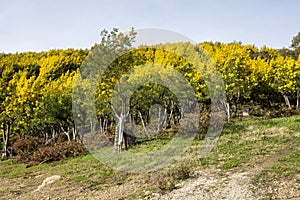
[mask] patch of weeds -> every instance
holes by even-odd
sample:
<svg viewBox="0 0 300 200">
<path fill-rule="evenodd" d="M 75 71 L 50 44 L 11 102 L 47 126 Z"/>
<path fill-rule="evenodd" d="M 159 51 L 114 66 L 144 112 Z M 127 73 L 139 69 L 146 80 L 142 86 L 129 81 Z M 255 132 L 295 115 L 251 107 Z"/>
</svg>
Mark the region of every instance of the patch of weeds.
<svg viewBox="0 0 300 200">
<path fill-rule="evenodd" d="M 283 177 L 287 177 L 294 174 L 299 174 L 300 172 L 300 151 L 296 151 L 280 159 L 279 160 L 277 164 L 271 167 L 271 168 L 269 171 L 273 172 Z"/>
<path fill-rule="evenodd" d="M 129 150 L 130 152 L 135 153 L 147 153 L 159 150 L 165 146 L 172 138 L 168 137 L 153 137 L 155 138 L 147 139 L 141 139 L 137 141 L 135 146 L 132 146 Z"/>
<path fill-rule="evenodd" d="M 134 190 L 136 191 L 130 194 L 126 197 L 126 200 L 130 200 L 143 199 L 147 199 L 151 198 L 149 196 L 150 193 L 151 195 L 151 192 L 155 192 L 158 190 L 153 187 L 149 187 L 149 189 L 148 187 L 146 191 L 145 188 L 140 188 L 136 190 Z M 146 193 L 149 192 L 149 194 Z"/>
<path fill-rule="evenodd" d="M 168 169 L 167 171 L 166 171 L 160 174 L 159 173 L 158 182 L 158 186 L 161 191 L 170 191 L 174 189 L 175 189 L 175 184 L 179 182 L 180 180 L 184 180 L 190 177 L 190 174 L 191 172 L 189 167 L 181 165 Z"/>
<path fill-rule="evenodd" d="M 234 133 L 243 132 L 244 130 L 244 123 L 239 122 L 241 123 L 239 123 L 235 122 L 237 123 L 230 124 L 226 124 L 222 132 L 222 135 L 225 135 Z"/>
<path fill-rule="evenodd" d="M 235 157 L 226 162 L 218 168 L 221 168 L 219 169 L 225 170 L 233 168 L 239 166 L 242 162 L 243 160 L 239 158 Z"/>
<path fill-rule="evenodd" d="M 275 175 L 272 173 L 271 172 L 269 169 L 264 169 L 266 170 L 261 171 L 261 173 L 254 177 L 256 178 L 252 179 L 256 182 L 264 182 L 273 181 L 271 180 L 275 179 Z"/>
<path fill-rule="evenodd" d="M 0 162 L 0 177 L 4 177 L 12 179 L 18 177 L 24 176 L 28 170 L 27 168 L 26 170 L 26 165 L 24 164 L 18 164 L 14 162 L 15 161 L 11 159 L 11 160 L 4 161 Z"/>
<path fill-rule="evenodd" d="M 101 187 L 101 183 L 100 183 L 97 181 L 92 181 L 90 182 L 89 183 L 88 189 L 89 188 L 91 190 L 96 190 L 96 191 L 104 189 Z"/>
<path fill-rule="evenodd" d="M 206 165 L 211 165 L 210 159 L 208 158 L 204 158 L 200 159 L 200 161 L 201 165 L 208 166 Z"/>
<path fill-rule="evenodd" d="M 175 185 L 175 180 L 170 178 L 163 178 L 158 181 L 159 189 L 162 191 L 171 191 L 175 189 L 176 188 Z"/>
<path fill-rule="evenodd" d="M 84 175 L 78 175 L 80 176 L 75 176 L 73 179 L 77 182 L 82 182 L 87 180 L 88 178 Z"/>
<path fill-rule="evenodd" d="M 225 126 L 222 134 L 218 140 L 217 145 L 213 151 L 205 158 L 200 160 L 201 164 L 206 166 L 211 165 L 215 165 L 222 170 L 240 167 L 256 161 L 257 159 L 261 159 L 265 156 L 272 155 L 282 149 L 288 148 L 291 143 L 296 144 L 299 139 L 295 136 L 295 132 L 300 126 L 298 125 L 294 125 L 297 120 L 300 120 L 300 116 L 294 116 L 287 118 L 280 118 L 256 121 L 251 120 L 247 121 L 240 121 L 233 124 L 228 124 Z M 290 126 L 293 126 L 293 130 L 289 130 Z"/>
<path fill-rule="evenodd" d="M 189 178 L 191 172 L 189 168 L 185 166 L 182 165 L 180 166 L 179 167 L 174 169 L 171 173 L 172 177 L 174 177 L 175 180 L 184 180 L 188 178 Z"/>
<path fill-rule="evenodd" d="M 281 158 L 269 168 L 264 170 L 252 180 L 254 184 L 259 186 L 263 192 L 266 197 L 270 197 L 270 199 L 275 199 L 277 195 L 277 191 L 271 189 L 279 182 L 286 181 L 293 179 L 297 176 L 294 176 L 300 173 L 300 152 L 299 150 L 291 153 Z M 296 177 L 296 182 L 298 181 Z"/>
</svg>

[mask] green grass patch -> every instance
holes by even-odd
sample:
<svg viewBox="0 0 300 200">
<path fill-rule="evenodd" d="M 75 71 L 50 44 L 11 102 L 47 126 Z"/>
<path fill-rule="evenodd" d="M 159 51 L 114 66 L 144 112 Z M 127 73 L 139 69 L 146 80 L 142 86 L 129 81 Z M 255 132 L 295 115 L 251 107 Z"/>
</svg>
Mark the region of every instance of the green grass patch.
<svg viewBox="0 0 300 200">
<path fill-rule="evenodd" d="M 84 175 L 78 175 L 80 176 L 75 176 L 73 179 L 77 182 L 82 182 L 87 180 L 89 178 Z"/>
<path fill-rule="evenodd" d="M 2 161 L 0 163 L 0 178 L 3 177 L 5 177 L 11 179 L 19 177 L 23 177 L 30 173 L 32 171 L 27 168 L 26 169 L 26 164 L 21 164 L 17 163 L 12 159 L 4 161 Z"/>
<path fill-rule="evenodd" d="M 300 151 L 298 150 L 280 159 L 279 160 L 277 164 L 271 167 L 268 171 L 284 177 L 287 177 L 291 175 L 299 174 L 300 172 Z"/>
<path fill-rule="evenodd" d="M 140 139 L 138 140 L 136 145 L 131 147 L 129 150 L 130 152 L 135 153 L 147 153 L 159 150 L 167 144 L 172 138 L 168 137 L 153 137 L 155 138 L 147 139 Z"/>
<path fill-rule="evenodd" d="M 67 180 L 69 184 L 76 184 L 80 183 L 84 187 L 95 190 L 101 189 L 101 184 L 118 185 L 122 184 L 127 177 L 127 174 L 116 172 L 110 168 L 104 165 L 97 160 L 91 155 L 87 155 L 79 157 L 70 159 L 54 163 L 46 163 L 37 165 L 27 168 L 25 164 L 16 163 L 13 159 L 8 160 L 0 162 L 0 178 L 6 178 L 10 179 L 21 178 L 33 177 L 41 175 L 44 177 L 54 175 L 59 175 L 63 177 Z"/>
<path fill-rule="evenodd" d="M 297 136 L 297 132 L 300 132 L 300 116 L 292 116 L 292 117 L 263 120 L 252 120 L 235 122 L 234 124 L 227 124 L 224 128 L 223 132 L 218 141 L 217 145 L 209 155 L 201 161 L 202 164 L 207 165 L 214 165 L 223 170 L 244 166 L 266 156 L 275 154 L 277 152 L 288 147 L 293 144 L 300 144 L 299 136 Z"/>
</svg>

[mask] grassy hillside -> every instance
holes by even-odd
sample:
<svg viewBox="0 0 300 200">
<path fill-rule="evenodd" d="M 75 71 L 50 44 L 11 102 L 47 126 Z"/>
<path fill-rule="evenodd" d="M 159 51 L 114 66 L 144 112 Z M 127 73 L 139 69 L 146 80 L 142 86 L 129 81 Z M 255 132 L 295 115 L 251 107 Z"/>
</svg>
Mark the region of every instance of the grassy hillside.
<svg viewBox="0 0 300 200">
<path fill-rule="evenodd" d="M 259 119 L 247 119 L 226 125 L 213 151 L 205 158 L 199 158 L 199 151 L 202 141 L 195 141 L 179 161 L 160 171 L 143 174 L 133 174 L 115 171 L 102 164 L 90 155 L 80 157 L 59 162 L 39 165 L 27 168 L 25 164 L 19 164 L 12 160 L 0 161 L 0 177 L 1 181 L 0 194 L 0 199 L 40 199 L 44 198 L 59 199 L 141 199 L 153 197 L 153 193 L 159 195 L 166 193 L 178 187 L 177 183 L 195 176 L 196 172 L 207 171 L 219 177 L 224 177 L 234 173 L 247 172 L 255 189 L 254 193 L 266 199 L 288 197 L 295 199 L 299 198 L 300 180 L 300 116 L 292 116 L 292 117 L 263 120 Z M 165 144 L 168 139 L 156 139 L 141 141 L 131 152 L 155 150 Z M 61 175 L 60 179 L 54 183 L 47 186 L 38 191 L 34 192 L 44 179 L 52 175 Z"/>
</svg>

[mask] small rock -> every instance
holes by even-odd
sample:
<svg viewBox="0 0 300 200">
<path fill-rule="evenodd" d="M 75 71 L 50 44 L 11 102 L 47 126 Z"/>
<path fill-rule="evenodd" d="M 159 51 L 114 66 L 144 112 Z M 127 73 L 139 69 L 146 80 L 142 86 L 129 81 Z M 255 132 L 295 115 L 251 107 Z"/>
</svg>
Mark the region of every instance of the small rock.
<svg viewBox="0 0 300 200">
<path fill-rule="evenodd" d="M 54 175 L 54 176 L 49 177 L 45 179 L 41 185 L 39 186 L 38 187 L 35 191 L 39 191 L 39 190 L 47 185 L 54 183 L 56 181 L 62 177 L 58 175 Z"/>
<path fill-rule="evenodd" d="M 160 197 L 160 194 L 158 193 L 152 193 L 152 196 L 156 197 Z"/>
</svg>

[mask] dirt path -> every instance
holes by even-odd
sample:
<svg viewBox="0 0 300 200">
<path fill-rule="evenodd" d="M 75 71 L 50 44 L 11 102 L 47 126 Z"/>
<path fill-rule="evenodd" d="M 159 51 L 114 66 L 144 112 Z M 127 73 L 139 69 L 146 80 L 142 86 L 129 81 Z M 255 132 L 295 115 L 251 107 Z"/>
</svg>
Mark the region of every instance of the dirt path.
<svg viewBox="0 0 300 200">
<path fill-rule="evenodd" d="M 221 176 L 216 173 L 212 173 L 208 171 L 197 172 L 194 178 L 188 180 L 177 185 L 178 189 L 174 190 L 173 191 L 158 198 L 149 198 L 152 199 L 174 200 L 177 199 L 196 200 L 205 199 L 227 199 L 229 200 L 260 199 L 260 197 L 251 192 L 255 189 L 253 185 L 251 185 L 251 179 L 247 173 L 240 173 L 228 174 Z"/>
<path fill-rule="evenodd" d="M 253 178 L 258 175 L 264 170 L 269 168 L 275 164 L 280 158 L 294 151 L 298 147 L 294 145 L 275 154 L 263 160 L 258 163 L 251 169 L 246 172 L 241 173 L 239 172 L 228 172 L 224 174 L 221 170 L 210 170 L 200 171 L 196 172 L 193 177 L 175 186 L 178 188 L 169 193 L 162 196 L 151 197 L 148 199 L 156 199 L 171 200 L 175 199 L 196 200 L 206 199 L 204 200 L 215 199 L 242 200 L 251 200 L 266 199 L 259 193 L 263 193 L 260 189 L 255 187 L 252 183 Z M 300 191 L 300 183 L 293 183 L 291 190 Z M 284 186 L 291 185 L 291 183 L 283 183 L 279 183 Z M 291 199 L 298 199 L 299 196 L 291 196 Z"/>
</svg>

